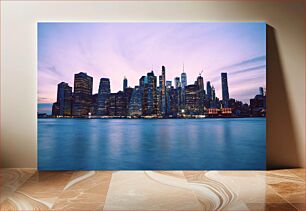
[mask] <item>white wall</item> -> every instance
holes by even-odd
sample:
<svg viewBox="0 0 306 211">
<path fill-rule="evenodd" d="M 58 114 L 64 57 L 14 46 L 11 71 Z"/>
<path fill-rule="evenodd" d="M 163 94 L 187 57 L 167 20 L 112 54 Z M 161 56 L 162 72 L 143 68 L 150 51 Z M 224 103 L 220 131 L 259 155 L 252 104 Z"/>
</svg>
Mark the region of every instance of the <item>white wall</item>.
<svg viewBox="0 0 306 211">
<path fill-rule="evenodd" d="M 36 22 L 41 21 L 159 21 L 176 22 L 201 21 L 205 22 L 218 21 L 265 21 L 275 29 L 270 31 L 267 44 L 271 43 L 268 53 L 268 107 L 267 160 L 270 167 L 278 167 L 303 166 L 305 151 L 305 58 L 304 5 L 303 1 L 239 1 L 171 1 L 167 2 L 157 1 L 115 1 L 111 2 L 105 1 L 68 1 L 64 2 L 56 1 L 1 1 L 1 160 L 4 167 L 36 167 L 37 161 L 37 138 L 36 113 L 37 91 Z"/>
</svg>

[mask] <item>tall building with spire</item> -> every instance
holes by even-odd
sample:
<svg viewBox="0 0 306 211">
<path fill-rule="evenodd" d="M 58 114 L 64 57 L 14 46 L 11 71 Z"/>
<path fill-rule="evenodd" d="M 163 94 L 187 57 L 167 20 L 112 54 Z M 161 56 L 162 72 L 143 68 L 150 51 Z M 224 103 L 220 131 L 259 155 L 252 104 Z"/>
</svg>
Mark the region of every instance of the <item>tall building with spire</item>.
<svg viewBox="0 0 306 211">
<path fill-rule="evenodd" d="M 183 89 L 187 86 L 187 76 L 184 70 L 184 63 L 183 66 L 183 72 L 181 74 L 181 85 Z"/>
<path fill-rule="evenodd" d="M 181 74 L 181 88 L 182 86 L 181 95 L 181 108 L 184 108 L 185 107 L 186 97 L 185 99 L 186 94 L 185 89 L 187 86 L 187 75 L 184 70 L 184 63 L 183 66 L 183 72 Z"/>
</svg>

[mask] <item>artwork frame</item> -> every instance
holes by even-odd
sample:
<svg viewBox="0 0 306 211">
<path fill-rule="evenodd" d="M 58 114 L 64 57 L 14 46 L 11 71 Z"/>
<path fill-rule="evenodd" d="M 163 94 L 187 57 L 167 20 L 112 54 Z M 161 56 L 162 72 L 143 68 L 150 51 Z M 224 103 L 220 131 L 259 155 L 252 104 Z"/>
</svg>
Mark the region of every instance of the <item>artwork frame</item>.
<svg viewBox="0 0 306 211">
<path fill-rule="evenodd" d="M 238 75 L 237 78 L 239 78 L 239 73 L 252 72 L 259 70 L 265 70 L 266 66 L 265 49 L 265 32 L 266 28 L 265 23 L 222 23 L 226 25 L 229 24 L 247 25 L 258 24 L 258 28 L 262 30 L 260 34 L 261 48 L 260 54 L 250 59 L 246 59 L 231 65 L 229 64 L 220 67 L 218 74 L 218 77 L 221 82 L 222 92 L 218 95 L 222 95 L 222 103 L 220 100 L 216 101 L 216 92 L 214 87 L 209 83 L 212 81 L 207 81 L 205 90 L 202 74 L 206 69 L 198 65 L 198 70 L 196 74 L 194 72 L 193 75 L 195 80 L 194 84 L 187 84 L 187 76 L 186 78 L 187 69 L 188 59 L 180 59 L 185 60 L 180 63 L 182 69 L 181 78 L 177 77 L 174 77 L 175 86 L 170 85 L 167 80 L 166 75 L 167 70 L 165 65 L 156 65 L 155 69 L 159 72 L 159 87 L 157 83 L 157 76 L 154 75 L 153 67 L 147 67 L 146 76 L 144 70 L 143 75 L 139 80 L 139 86 L 132 88 L 128 87 L 128 76 L 122 75 L 122 90 L 115 93 L 111 93 L 111 80 L 105 77 L 101 77 L 99 83 L 99 89 L 96 82 L 96 90 L 98 90 L 98 94 L 94 96 L 92 93 L 93 87 L 93 83 L 96 79 L 96 77 L 92 77 L 82 71 L 74 73 L 73 89 L 68 83 L 59 81 L 56 82 L 58 87 L 57 94 L 57 100 L 52 106 L 52 115 L 40 112 L 44 110 L 39 108 L 44 105 L 39 105 L 38 124 L 38 165 L 40 170 L 121 170 L 177 170 L 181 169 L 196 170 L 213 170 L 244 169 L 265 169 L 265 148 L 265 121 L 266 99 L 264 87 L 265 87 L 265 72 L 261 79 L 262 83 L 262 87 L 259 88 L 259 93 L 250 100 L 250 104 L 254 106 L 252 109 L 252 114 L 243 114 L 241 120 L 245 122 L 236 125 L 238 119 L 243 111 L 243 106 L 244 104 L 239 101 L 241 107 L 240 114 L 236 113 L 234 115 L 230 104 L 236 104 L 236 99 L 232 102 L 229 96 L 229 91 L 228 74 L 222 69 L 234 69 L 238 66 L 239 67 L 236 73 L 231 73 L 231 75 Z M 224 134 L 228 133 L 225 128 L 230 124 L 230 131 L 234 130 L 238 127 L 247 126 L 241 129 L 243 131 L 248 131 L 249 134 L 245 135 L 242 139 L 252 134 L 247 117 L 251 117 L 255 116 L 259 118 L 261 126 L 258 131 L 254 130 L 253 134 L 260 134 L 260 156 L 253 155 L 250 147 L 241 154 L 246 157 L 248 161 L 254 160 L 254 156 L 256 161 L 260 161 L 260 166 L 251 162 L 244 165 L 233 165 L 234 161 L 239 162 L 237 155 L 232 157 L 230 152 L 224 149 L 223 160 L 216 162 L 213 160 L 214 154 L 210 155 L 209 159 L 205 160 L 205 165 L 194 165 L 204 158 L 201 155 L 201 151 L 188 151 L 190 143 L 182 142 L 183 148 L 179 149 L 180 155 L 176 156 L 176 152 L 171 152 L 173 156 L 168 157 L 164 155 L 163 147 L 165 143 L 162 143 L 147 160 L 142 157 L 140 152 L 136 152 L 137 156 L 134 157 L 135 153 L 132 148 L 131 151 L 119 151 L 120 156 L 118 158 L 118 152 L 106 158 L 106 160 L 117 160 L 117 163 L 111 162 L 105 162 L 105 160 L 101 158 L 100 154 L 106 155 L 109 153 L 103 149 L 108 147 L 116 149 L 119 145 L 119 148 L 125 149 L 120 142 L 124 141 L 131 146 L 134 145 L 123 137 L 124 135 L 135 138 L 138 135 L 126 133 L 131 128 L 120 129 L 120 127 L 115 129 L 109 129 L 120 133 L 121 130 L 121 136 L 111 137 L 109 143 L 117 142 L 117 146 L 107 145 L 98 146 L 99 150 L 90 151 L 90 147 L 82 143 L 88 139 L 89 135 L 94 133 L 101 134 L 91 129 L 87 130 L 87 137 L 77 133 L 86 127 L 83 125 L 79 126 L 77 122 L 76 126 L 68 121 L 80 121 L 88 120 L 92 123 L 96 121 L 104 121 L 103 124 L 108 125 L 109 121 L 113 121 L 117 127 L 118 123 L 123 125 L 126 123 L 119 123 L 124 120 L 131 121 L 139 119 L 145 124 L 149 131 L 141 131 L 148 135 L 145 137 L 158 137 L 154 142 L 159 142 L 169 136 L 167 131 L 161 135 L 155 134 L 150 134 L 150 131 L 160 131 L 166 126 L 169 130 L 173 130 L 172 125 L 167 125 L 166 121 L 170 121 L 177 119 L 182 120 L 181 124 L 174 123 L 174 125 L 179 125 L 181 128 L 186 126 L 186 121 L 184 120 L 191 120 L 187 125 L 190 125 L 196 128 L 192 123 L 192 121 L 202 121 L 210 119 L 216 121 L 214 124 L 219 124 L 218 120 L 222 119 L 229 121 L 218 127 L 224 127 L 222 133 Z M 114 25 L 114 31 L 119 34 L 117 40 L 119 43 L 123 38 L 121 36 L 129 34 L 122 32 L 122 25 L 133 25 L 131 32 L 135 32 L 134 26 L 144 24 L 153 26 L 152 28 L 157 31 L 164 31 L 162 30 L 157 30 L 160 24 L 165 31 L 168 25 L 183 25 L 184 27 L 180 26 L 181 29 L 185 27 L 189 24 L 194 26 L 198 30 L 198 25 L 207 24 L 218 25 L 218 23 L 90 23 L 89 23 L 38 23 L 38 30 L 39 36 L 38 49 L 38 68 L 40 72 L 42 68 L 47 72 L 55 73 L 59 75 L 61 74 L 57 66 L 59 65 L 45 65 L 44 58 L 44 53 L 48 54 L 47 50 L 44 49 L 49 39 L 39 35 L 43 34 L 47 37 L 49 36 L 45 34 L 48 30 L 40 28 L 39 25 L 47 27 L 53 24 L 62 25 L 55 27 L 53 33 L 57 30 L 64 30 L 70 24 L 72 29 L 78 27 L 72 26 L 75 24 L 80 24 L 80 26 L 86 28 L 86 24 L 91 25 L 90 28 L 94 25 L 104 24 L 105 25 Z M 61 139 L 60 136 L 55 136 L 56 131 L 50 130 L 50 123 L 52 128 L 58 125 L 49 121 L 59 121 L 61 126 L 62 127 L 69 127 L 66 134 L 71 134 L 74 140 L 79 140 L 78 145 L 83 146 L 78 150 L 74 144 L 68 141 L 63 147 L 67 149 L 74 146 L 76 153 L 69 151 L 71 157 L 73 153 L 73 159 L 68 159 L 68 162 L 65 162 L 67 152 L 59 153 L 61 156 L 49 154 L 52 142 L 48 141 L 43 144 L 39 144 L 41 140 L 47 140 L 48 138 L 46 134 L 53 137 L 52 140 L 57 140 Z M 187 140 L 197 140 L 197 138 L 192 138 L 192 134 L 186 134 L 178 132 L 174 139 L 178 139 L 183 136 Z M 83 44 L 78 43 L 75 41 L 71 46 L 78 46 L 80 52 L 83 52 L 83 56 L 89 54 Z M 137 55 L 137 50 L 128 51 L 128 53 L 121 49 L 121 54 L 125 55 L 126 57 L 124 61 L 127 62 L 133 52 Z M 170 102 L 183 101 L 186 103 L 185 107 L 172 106 Z M 131 48 L 139 43 L 135 40 L 128 40 L 126 45 Z M 152 122 L 146 125 L 148 121 L 164 121 L 164 122 L 157 124 L 157 128 L 151 128 Z M 220 150 L 219 149 L 212 147 L 212 142 L 204 147 L 208 149 L 212 152 Z M 155 149 L 155 145 L 150 145 L 150 143 L 145 151 L 148 155 L 152 149 Z M 85 152 L 88 153 L 93 152 L 94 156 L 94 159 L 87 159 L 93 157 L 87 154 L 88 158 L 80 155 Z M 140 32 L 138 39 L 148 40 L 147 36 L 154 36 L 152 35 L 142 35 Z M 206 135 L 215 130 L 212 128 L 205 129 Z M 153 54 L 157 54 L 158 50 L 151 52 L 147 49 L 143 52 L 152 53 L 151 58 Z M 220 145 L 226 143 L 226 135 L 221 140 Z M 150 139 L 141 137 L 137 142 L 138 146 L 142 144 L 139 140 Z M 124 103 L 126 99 L 129 99 L 129 109 Z M 124 155 L 129 155 L 134 159 L 130 160 L 125 158 Z M 98 106 L 91 106 L 89 102 L 95 102 Z M 152 49 L 156 41 L 149 43 Z M 219 140 L 214 134 L 212 134 L 213 140 Z M 215 100 L 208 101 L 208 106 L 205 100 L 206 98 Z M 173 148 L 174 143 L 170 141 L 168 144 Z M 61 124 L 65 121 L 67 121 L 69 126 Z M 198 138 L 203 135 L 194 132 Z M 127 162 L 134 163 L 132 166 L 126 165 Z M 236 155 L 240 153 L 240 150 L 234 151 Z M 194 161 L 192 154 L 199 160 Z M 174 43 L 173 50 L 177 48 L 176 43 Z M 244 153 L 251 153 L 251 158 Z M 160 43 L 170 44 L 170 39 L 168 43 L 164 41 Z M 215 61 L 208 57 L 207 61 Z M 247 66 L 255 63 L 257 66 Z M 116 82 L 118 87 L 120 87 L 120 82 Z M 138 162 L 143 159 L 144 159 L 143 164 Z M 217 27 L 215 25 L 212 31 L 216 30 Z M 141 101 L 137 96 L 142 95 Z M 95 142 L 98 141 L 94 138 L 90 138 Z M 67 41 L 70 39 L 66 37 L 63 39 Z M 250 106 L 248 106 L 247 111 L 250 112 Z M 213 33 L 205 31 L 200 33 Z M 118 45 L 116 50 L 120 49 L 120 45 Z M 196 131 L 204 129 L 199 127 Z M 188 32 L 186 36 L 192 36 Z M 219 52 L 215 49 L 215 55 Z M 39 82 L 39 96 L 40 94 L 40 84 Z M 201 87 L 201 91 L 198 91 L 198 87 Z M 160 163 L 156 167 L 154 163 Z M 53 48 L 50 43 L 49 49 Z M 225 43 L 229 43 L 229 41 L 222 41 Z M 57 58 L 56 57 L 57 61 L 63 58 Z M 254 125 L 260 124 L 257 121 Z M 43 127 L 45 123 L 48 127 Z M 187 150 L 187 153 L 183 151 L 183 149 Z M 164 165 L 164 160 L 168 161 Z M 219 36 L 223 35 L 220 31 Z M 255 80 L 251 77 L 250 81 Z M 247 138 L 254 141 L 251 137 Z M 178 162 L 178 160 L 183 160 L 185 161 Z M 253 30 L 257 31 L 255 26 Z M 181 49 L 177 52 L 183 52 Z M 38 100 L 42 99 L 40 95 Z M 112 131 L 110 137 L 114 134 Z M 187 158 L 187 161 L 181 158 Z M 69 36 L 73 36 L 71 32 Z M 235 37 L 239 41 L 239 37 Z M 235 48 L 234 44 L 231 48 Z M 88 64 L 93 66 L 96 64 Z M 50 131 L 54 133 L 50 135 Z M 152 142 L 148 142 L 144 142 L 147 144 Z M 200 39 L 200 36 L 195 39 Z M 71 105 L 70 108 L 66 105 Z M 99 122 L 94 124 L 99 125 Z M 143 125 L 138 127 L 143 128 Z M 54 148 L 51 151 L 56 151 Z M 183 40 L 187 38 L 180 38 Z M 107 59 L 106 60 L 111 61 L 111 59 Z M 49 155 L 48 156 L 44 158 L 45 155 Z M 209 162 L 211 166 L 207 165 Z M 91 37 L 88 33 L 87 36 Z M 232 29 L 226 29 L 230 31 Z M 69 42 L 65 44 L 69 45 Z M 107 133 L 104 130 L 103 133 Z M 75 134 L 79 134 L 76 137 Z M 152 165 L 148 165 L 149 162 Z M 244 42 L 249 42 L 248 40 Z M 211 92 L 211 94 L 206 94 Z"/>
</svg>

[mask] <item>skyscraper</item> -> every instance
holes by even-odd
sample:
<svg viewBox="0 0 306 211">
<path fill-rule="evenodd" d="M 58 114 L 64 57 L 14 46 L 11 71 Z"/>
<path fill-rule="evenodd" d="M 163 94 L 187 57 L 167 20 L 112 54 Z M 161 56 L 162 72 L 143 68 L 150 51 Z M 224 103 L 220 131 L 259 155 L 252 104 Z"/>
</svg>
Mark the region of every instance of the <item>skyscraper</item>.
<svg viewBox="0 0 306 211">
<path fill-rule="evenodd" d="M 144 87 L 143 104 L 143 114 L 146 115 L 152 115 L 157 114 L 157 96 L 156 89 L 157 77 L 155 76 L 153 71 L 152 71 L 147 74 L 147 84 L 146 82 Z"/>
<path fill-rule="evenodd" d="M 203 76 L 202 78 L 201 73 L 197 78 L 196 84 L 198 88 L 199 104 L 198 102 L 199 110 L 199 114 L 203 114 L 204 112 L 204 102 L 205 98 L 204 83 Z"/>
<path fill-rule="evenodd" d="M 116 97 L 117 93 L 110 93 L 108 99 L 108 115 L 112 116 L 116 116 Z"/>
<path fill-rule="evenodd" d="M 175 77 L 174 80 L 176 90 L 178 87 L 181 87 L 180 77 Z"/>
<path fill-rule="evenodd" d="M 144 87 L 145 84 L 147 79 L 146 80 L 146 76 L 142 76 L 139 80 L 139 87 Z"/>
<path fill-rule="evenodd" d="M 198 86 L 196 85 L 189 85 L 185 87 L 185 105 L 186 113 L 192 115 L 199 114 L 199 103 L 200 99 L 198 90 Z"/>
<path fill-rule="evenodd" d="M 90 112 L 90 108 L 92 101 L 92 97 L 93 79 L 92 77 L 87 75 L 86 73 L 80 72 L 80 73 L 74 75 L 74 89 L 73 100 L 72 115 L 75 116 L 86 116 Z"/>
<path fill-rule="evenodd" d="M 120 91 L 116 93 L 110 93 L 109 96 L 109 115 L 112 116 L 124 117 L 127 116 L 127 98 L 125 93 L 121 91 Z"/>
<path fill-rule="evenodd" d="M 199 91 L 200 90 L 204 90 L 204 81 L 202 76 L 200 74 L 197 78 L 197 83 Z"/>
<path fill-rule="evenodd" d="M 68 83 L 62 82 L 58 84 L 57 93 L 57 99 L 58 111 L 58 115 L 63 116 L 71 116 L 72 114 L 72 87 L 69 86 Z"/>
<path fill-rule="evenodd" d="M 160 116 L 162 115 L 162 99 L 161 92 L 161 88 L 159 85 L 156 89 L 157 106 L 157 115 Z"/>
<path fill-rule="evenodd" d="M 181 95 L 181 105 L 182 103 L 181 107 L 184 108 L 185 104 L 185 89 L 187 85 L 187 76 L 185 72 L 184 71 L 184 64 L 183 67 L 183 72 L 181 74 L 181 88 L 182 86 Z"/>
<path fill-rule="evenodd" d="M 211 87 L 211 102 L 209 104 L 209 108 L 217 108 L 217 101 L 215 89 L 213 85 Z"/>
<path fill-rule="evenodd" d="M 221 73 L 222 90 L 222 98 L 225 109 L 226 108 L 228 107 L 229 94 L 228 85 L 227 73 Z"/>
<path fill-rule="evenodd" d="M 52 104 L 52 116 L 55 117 L 59 116 L 60 115 L 59 112 L 59 104 L 56 102 Z"/>
<path fill-rule="evenodd" d="M 167 110 L 166 107 L 167 104 L 166 99 L 166 81 L 165 70 L 166 72 L 165 66 L 162 66 L 162 80 L 161 95 L 161 100 L 162 114 L 165 115 Z"/>
<path fill-rule="evenodd" d="M 126 112 L 125 110 L 126 115 L 128 114 L 130 102 L 132 95 L 134 89 L 130 87 L 126 88 L 124 92 L 126 100 Z"/>
<path fill-rule="evenodd" d="M 183 73 L 181 73 L 181 83 L 183 90 L 187 85 L 187 76 L 185 72 L 184 71 L 184 65 L 183 67 Z"/>
<path fill-rule="evenodd" d="M 115 116 L 126 116 L 127 114 L 127 98 L 124 92 L 120 91 L 115 94 Z"/>
<path fill-rule="evenodd" d="M 179 113 L 180 103 L 180 93 L 181 87 L 179 87 L 176 89 L 175 89 L 172 87 L 171 87 L 168 92 L 169 92 L 169 98 L 170 104 L 169 115 L 172 115 L 173 117 L 177 117 L 178 111 Z"/>
<path fill-rule="evenodd" d="M 263 87 L 259 87 L 259 94 L 262 96 L 264 96 L 264 88 Z"/>
<path fill-rule="evenodd" d="M 207 81 L 207 85 L 206 89 L 207 93 L 207 98 L 210 102 L 212 99 L 212 90 L 211 86 L 210 81 Z"/>
<path fill-rule="evenodd" d="M 92 100 L 90 110 L 91 115 L 97 115 L 98 107 L 98 94 L 94 94 L 93 96 L 92 94 Z"/>
<path fill-rule="evenodd" d="M 172 81 L 166 81 L 166 89 L 169 88 L 171 88 L 172 84 Z"/>
<path fill-rule="evenodd" d="M 129 114 L 132 116 L 141 116 L 142 114 L 142 93 L 139 86 L 135 86 L 132 93 L 129 105 Z"/>
<path fill-rule="evenodd" d="M 159 87 L 162 88 L 163 80 L 163 76 L 161 75 L 159 75 Z"/>
<path fill-rule="evenodd" d="M 142 115 L 144 110 L 145 110 L 144 99 L 144 95 L 145 83 L 147 83 L 147 78 L 146 76 L 142 76 L 139 80 L 139 93 L 140 94 L 136 95 L 140 97 L 139 101 L 140 101 L 141 110 L 140 108 Z"/>
<path fill-rule="evenodd" d="M 212 100 L 216 100 L 216 95 L 214 86 L 212 86 Z"/>
<path fill-rule="evenodd" d="M 101 78 L 100 81 L 98 93 L 98 97 L 97 104 L 98 102 L 97 110 L 97 114 L 100 115 L 108 115 L 108 102 L 110 91 L 111 93 L 110 86 L 110 80 L 107 78 Z"/>
<path fill-rule="evenodd" d="M 128 81 L 126 77 L 124 77 L 123 84 L 123 91 L 125 91 L 125 89 L 126 89 L 128 85 Z"/>
</svg>

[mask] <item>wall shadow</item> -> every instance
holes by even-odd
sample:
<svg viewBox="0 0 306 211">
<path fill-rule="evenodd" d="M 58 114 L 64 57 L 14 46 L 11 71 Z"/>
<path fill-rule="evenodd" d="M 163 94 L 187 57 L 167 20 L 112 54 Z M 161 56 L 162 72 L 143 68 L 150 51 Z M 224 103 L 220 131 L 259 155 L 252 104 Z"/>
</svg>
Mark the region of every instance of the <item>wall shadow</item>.
<svg viewBox="0 0 306 211">
<path fill-rule="evenodd" d="M 266 130 L 267 134 L 266 145 L 266 153 L 267 169 L 289 168 L 300 167 L 299 162 L 297 148 L 297 140 L 295 134 L 291 111 L 290 110 L 290 103 L 284 77 L 284 72 L 280 58 L 276 35 L 276 30 L 271 26 L 267 25 L 267 126 Z"/>
</svg>

